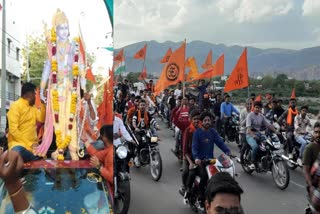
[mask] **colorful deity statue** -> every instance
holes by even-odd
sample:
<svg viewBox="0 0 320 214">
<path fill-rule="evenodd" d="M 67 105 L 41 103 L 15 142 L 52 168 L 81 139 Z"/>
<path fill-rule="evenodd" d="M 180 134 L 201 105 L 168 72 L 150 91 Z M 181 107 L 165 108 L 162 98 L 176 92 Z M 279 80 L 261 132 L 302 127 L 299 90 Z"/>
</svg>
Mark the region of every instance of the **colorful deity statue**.
<svg viewBox="0 0 320 214">
<path fill-rule="evenodd" d="M 79 148 L 78 143 L 78 126 L 77 122 L 80 109 L 80 86 L 85 90 L 85 73 L 84 64 L 80 55 L 79 46 L 79 38 L 76 38 L 72 41 L 69 40 L 69 24 L 66 15 L 58 9 L 55 14 L 52 21 L 52 30 L 47 33 L 48 49 L 48 58 L 44 66 L 40 88 L 40 96 L 47 104 L 47 111 L 43 141 L 37 151 L 37 155 L 45 156 L 51 144 L 54 132 L 56 139 L 56 144 L 58 149 L 52 155 L 53 159 L 63 160 L 65 151 L 68 148 L 72 160 L 79 160 L 78 153 Z"/>
</svg>

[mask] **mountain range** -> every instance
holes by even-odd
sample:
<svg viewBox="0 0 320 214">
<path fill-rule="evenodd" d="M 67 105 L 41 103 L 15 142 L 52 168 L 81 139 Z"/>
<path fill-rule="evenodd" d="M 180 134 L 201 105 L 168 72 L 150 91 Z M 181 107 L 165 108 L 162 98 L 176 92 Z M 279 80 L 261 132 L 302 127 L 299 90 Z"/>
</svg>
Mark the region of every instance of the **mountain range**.
<svg viewBox="0 0 320 214">
<path fill-rule="evenodd" d="M 281 73 L 287 74 L 290 77 L 303 80 L 320 80 L 320 46 L 317 47 L 307 48 L 299 50 L 284 49 L 278 48 L 263 49 L 252 47 L 248 47 L 248 64 L 250 77 L 270 75 L 274 76 Z M 136 43 L 123 47 L 125 55 L 126 72 L 142 72 L 143 61 L 134 59 L 133 56 L 139 50 L 147 43 L 147 53 L 145 62 L 147 73 L 152 74 L 156 77 L 160 75 L 164 65 L 160 63 L 160 61 L 170 46 L 174 52 L 181 44 L 181 42 L 176 42 L 168 41 L 161 43 L 153 40 L 151 41 L 144 41 Z M 209 51 L 213 50 L 213 61 L 214 63 L 221 54 L 225 54 L 225 73 L 226 75 L 230 74 L 244 48 L 243 46 L 227 46 L 223 44 L 214 44 L 202 41 L 192 41 L 186 45 L 186 57 L 194 56 L 196 59 L 199 71 L 202 72 L 201 66 L 204 62 Z M 121 50 L 119 49 L 115 50 L 115 55 Z"/>
</svg>

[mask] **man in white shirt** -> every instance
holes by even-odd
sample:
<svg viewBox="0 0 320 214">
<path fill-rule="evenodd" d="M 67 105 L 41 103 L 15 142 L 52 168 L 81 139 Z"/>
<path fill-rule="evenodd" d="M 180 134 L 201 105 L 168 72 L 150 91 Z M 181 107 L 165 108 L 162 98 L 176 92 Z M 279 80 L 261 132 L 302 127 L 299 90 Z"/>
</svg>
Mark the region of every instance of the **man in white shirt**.
<svg viewBox="0 0 320 214">
<path fill-rule="evenodd" d="M 182 84 L 183 83 L 179 82 L 177 87 L 174 92 L 174 96 L 177 101 L 178 97 L 182 96 Z"/>
<path fill-rule="evenodd" d="M 121 137 L 124 137 L 125 140 L 131 142 L 133 142 L 133 140 L 131 136 L 126 129 L 126 128 L 123 123 L 123 122 L 119 117 L 115 116 L 114 115 L 113 128 L 113 142 L 114 146 L 119 146 L 117 145 L 121 144 Z"/>
<path fill-rule="evenodd" d="M 300 144 L 299 159 L 298 161 L 301 166 L 302 161 L 300 160 L 302 159 L 304 150 L 307 144 L 306 138 L 308 135 L 307 128 L 308 126 L 311 127 L 311 123 L 309 118 L 307 117 L 308 107 L 309 106 L 302 106 L 300 112 L 300 114 L 295 117 L 294 122 L 294 132 L 295 140 Z"/>
</svg>

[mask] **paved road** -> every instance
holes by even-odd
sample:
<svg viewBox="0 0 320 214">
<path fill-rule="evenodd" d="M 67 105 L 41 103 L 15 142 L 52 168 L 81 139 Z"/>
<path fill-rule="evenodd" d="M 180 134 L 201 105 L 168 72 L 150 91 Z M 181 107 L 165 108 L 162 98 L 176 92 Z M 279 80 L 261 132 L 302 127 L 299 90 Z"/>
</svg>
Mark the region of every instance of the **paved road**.
<svg viewBox="0 0 320 214">
<path fill-rule="evenodd" d="M 165 213 L 180 214 L 189 214 L 193 213 L 190 208 L 184 205 L 178 190 L 181 184 L 181 175 L 179 171 L 179 163 L 170 150 L 174 144 L 172 133 L 160 121 L 161 129 L 158 136 L 161 138 L 160 149 L 163 161 L 163 173 L 159 183 L 152 180 L 148 167 L 137 169 L 133 167 L 131 177 L 131 203 L 129 211 L 130 214 L 161 214 Z M 237 180 L 243 188 L 245 192 L 242 198 L 242 203 L 246 214 L 258 214 L 282 213 L 299 214 L 304 213 L 304 209 L 306 204 L 304 181 L 301 168 L 294 171 L 290 170 L 290 183 L 287 189 L 283 191 L 278 189 L 273 182 L 271 174 L 258 174 L 248 175 L 244 173 L 240 165 L 236 162 L 236 170 L 238 174 Z M 233 153 L 238 155 L 238 148 L 233 144 L 227 144 L 232 149 Z M 221 153 L 217 147 L 215 153 Z"/>
</svg>

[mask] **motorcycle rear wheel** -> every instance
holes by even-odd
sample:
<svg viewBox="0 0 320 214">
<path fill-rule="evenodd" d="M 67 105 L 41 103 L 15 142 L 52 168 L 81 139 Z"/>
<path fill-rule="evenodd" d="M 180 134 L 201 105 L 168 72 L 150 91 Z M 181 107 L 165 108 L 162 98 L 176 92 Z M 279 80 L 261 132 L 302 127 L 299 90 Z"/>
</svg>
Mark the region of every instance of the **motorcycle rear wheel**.
<svg viewBox="0 0 320 214">
<path fill-rule="evenodd" d="M 283 160 L 278 160 L 274 162 L 276 164 L 272 164 L 271 168 L 272 174 L 273 179 L 277 187 L 282 190 L 286 189 L 288 187 L 290 179 L 290 175 L 289 170 L 286 164 Z"/>
<path fill-rule="evenodd" d="M 159 152 L 153 152 L 151 153 L 150 162 L 150 172 L 153 179 L 153 180 L 158 181 L 159 181 L 162 175 L 162 161 L 161 156 Z"/>
<path fill-rule="evenodd" d="M 118 194 L 119 194 L 117 198 L 115 198 L 115 207 L 114 205 L 115 214 L 127 214 L 129 209 L 130 203 L 131 192 L 130 187 L 130 181 L 128 180 L 122 180 L 124 181 L 119 181 L 118 186 Z"/>
</svg>

